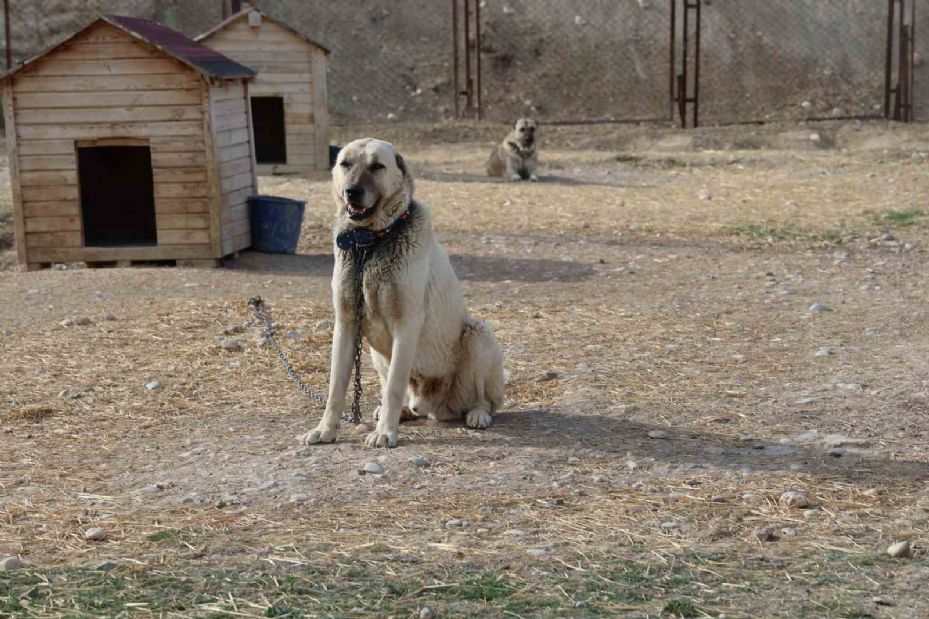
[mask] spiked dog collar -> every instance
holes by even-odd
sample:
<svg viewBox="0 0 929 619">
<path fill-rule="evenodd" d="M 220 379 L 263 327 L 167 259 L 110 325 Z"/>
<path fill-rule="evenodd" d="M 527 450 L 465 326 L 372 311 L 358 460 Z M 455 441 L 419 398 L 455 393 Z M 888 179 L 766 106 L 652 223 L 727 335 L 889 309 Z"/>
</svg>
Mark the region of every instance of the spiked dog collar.
<svg viewBox="0 0 929 619">
<path fill-rule="evenodd" d="M 366 228 L 350 229 L 337 235 L 336 238 L 336 244 L 339 249 L 344 251 L 348 251 L 356 247 L 368 247 L 380 241 L 405 226 L 414 209 L 414 203 L 411 202 L 406 211 L 402 214 L 390 225 L 380 230 L 373 230 Z"/>
</svg>

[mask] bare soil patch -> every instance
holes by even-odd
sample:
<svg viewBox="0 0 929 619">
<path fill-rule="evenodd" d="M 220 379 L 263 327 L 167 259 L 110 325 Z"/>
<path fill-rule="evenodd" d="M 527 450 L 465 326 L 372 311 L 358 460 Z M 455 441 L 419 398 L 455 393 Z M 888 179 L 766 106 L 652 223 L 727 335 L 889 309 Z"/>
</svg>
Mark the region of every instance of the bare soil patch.
<svg viewBox="0 0 929 619">
<path fill-rule="evenodd" d="M 272 352 L 256 345 L 257 331 L 227 335 L 249 319 L 246 298 L 259 293 L 271 304 L 286 346 L 311 384 L 326 388 L 329 349 L 330 202 L 328 183 L 265 177 L 262 191 L 310 200 L 298 256 L 245 255 L 222 270 L 65 268 L 33 273 L 0 271 L 0 555 L 22 555 L 29 568 L 0 574 L 0 616 L 110 616 L 139 612 L 169 616 L 413 616 L 426 605 L 440 616 L 925 617 L 929 612 L 921 587 L 929 575 L 929 488 L 926 273 L 927 128 L 855 124 L 706 129 L 689 132 L 640 127 L 546 129 L 541 183 L 502 183 L 481 176 L 497 128 L 471 125 L 395 126 L 381 134 L 397 143 L 417 174 L 417 196 L 431 207 L 473 312 L 491 322 L 504 346 L 509 378 L 506 409 L 487 432 L 417 421 L 403 426 L 398 449 L 372 452 L 348 426 L 335 445 L 301 449 L 294 441 L 319 415 L 286 380 Z M 902 538 L 912 541 L 914 557 L 890 558 L 884 549 Z M 366 366 L 366 408 L 375 406 L 374 371 Z M 785 490 L 804 493 L 805 508 L 780 501 Z M 226 336 L 240 339 L 244 352 L 229 352 L 218 345 Z M 359 475 L 365 461 L 383 465 L 384 475 Z M 103 526 L 105 541 L 86 541 L 84 531 Z M 92 325 L 61 327 L 60 320 L 85 316 Z M 370 132 L 358 127 L 339 139 Z"/>
</svg>

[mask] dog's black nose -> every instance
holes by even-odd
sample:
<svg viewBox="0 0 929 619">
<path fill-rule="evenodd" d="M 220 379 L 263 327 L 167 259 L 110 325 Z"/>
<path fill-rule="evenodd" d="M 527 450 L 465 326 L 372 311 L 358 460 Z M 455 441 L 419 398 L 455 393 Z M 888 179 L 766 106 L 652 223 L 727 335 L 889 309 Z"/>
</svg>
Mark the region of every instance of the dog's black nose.
<svg viewBox="0 0 929 619">
<path fill-rule="evenodd" d="M 353 203 L 360 202 L 364 195 L 364 189 L 359 186 L 351 186 L 345 189 L 345 195 L 348 202 Z"/>
</svg>

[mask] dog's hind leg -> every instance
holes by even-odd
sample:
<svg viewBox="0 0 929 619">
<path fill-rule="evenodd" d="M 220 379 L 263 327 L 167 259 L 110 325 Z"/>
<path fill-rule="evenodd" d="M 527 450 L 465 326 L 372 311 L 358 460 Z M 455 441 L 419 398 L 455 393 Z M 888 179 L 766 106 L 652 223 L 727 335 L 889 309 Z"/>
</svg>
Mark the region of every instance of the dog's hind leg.
<svg viewBox="0 0 929 619">
<path fill-rule="evenodd" d="M 463 410 L 465 423 L 468 427 L 484 429 L 492 424 L 492 415 L 502 406 L 504 386 L 503 359 L 502 350 L 489 326 L 482 321 L 470 318 L 462 338 L 464 359 L 459 369 L 457 388 L 458 410 Z"/>
</svg>

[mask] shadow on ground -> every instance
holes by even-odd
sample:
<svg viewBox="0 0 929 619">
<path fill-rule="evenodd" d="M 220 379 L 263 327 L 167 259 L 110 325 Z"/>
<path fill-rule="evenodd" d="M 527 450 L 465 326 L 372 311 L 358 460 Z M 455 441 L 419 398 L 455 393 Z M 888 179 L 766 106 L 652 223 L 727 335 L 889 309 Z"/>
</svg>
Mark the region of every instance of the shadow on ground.
<svg viewBox="0 0 929 619">
<path fill-rule="evenodd" d="M 482 282 L 499 282 L 508 280 L 523 282 L 544 282 L 548 281 L 571 282 L 586 279 L 595 273 L 593 266 L 586 263 L 540 259 L 511 258 L 487 256 L 453 255 L 451 260 L 458 277 L 463 280 Z M 333 269 L 333 256 L 328 254 L 299 254 L 291 255 L 269 254 L 252 251 L 242 252 L 238 259 L 228 261 L 225 266 L 233 270 L 316 277 L 330 277 Z"/>
</svg>

